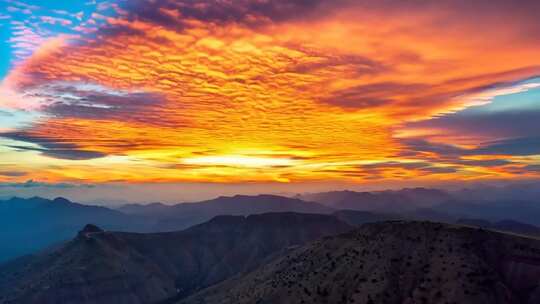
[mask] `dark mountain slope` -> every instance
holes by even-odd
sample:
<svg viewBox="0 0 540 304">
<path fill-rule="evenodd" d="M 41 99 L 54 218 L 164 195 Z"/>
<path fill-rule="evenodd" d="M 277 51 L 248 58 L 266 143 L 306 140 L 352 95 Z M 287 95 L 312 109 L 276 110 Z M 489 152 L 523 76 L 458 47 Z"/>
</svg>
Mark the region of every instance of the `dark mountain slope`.
<svg viewBox="0 0 540 304">
<path fill-rule="evenodd" d="M 252 270 L 273 255 L 291 246 L 296 246 L 329 235 L 340 233 L 350 229 L 348 225 L 331 216 L 323 215 L 287 213 L 277 213 L 248 216 L 219 216 L 208 222 L 180 232 L 147 234 L 102 232 L 89 225 L 76 238 L 57 249 L 11 263 L 0 268 L 0 303 L 38 303 L 42 304 L 97 303 L 101 304 L 112 303 L 153 303 L 172 298 L 180 298 L 202 288 L 218 282 L 240 272 Z"/>
<path fill-rule="evenodd" d="M 540 303 L 540 241 L 479 229 L 426 222 L 412 222 L 397 221 L 364 225 L 353 232 L 324 239 L 297 249 L 247 275 L 228 280 L 180 302 L 185 304 L 270 303 L 356 303 L 365 304 L 384 303 L 399 304 L 428 303 L 477 304 L 508 303 L 533 304 Z"/>
</svg>

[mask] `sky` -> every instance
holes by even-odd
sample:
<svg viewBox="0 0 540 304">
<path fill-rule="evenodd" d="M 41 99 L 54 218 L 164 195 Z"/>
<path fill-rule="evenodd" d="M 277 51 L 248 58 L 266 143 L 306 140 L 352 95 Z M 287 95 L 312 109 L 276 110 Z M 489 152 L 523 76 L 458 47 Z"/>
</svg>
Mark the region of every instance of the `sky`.
<svg viewBox="0 0 540 304">
<path fill-rule="evenodd" d="M 442 0 L 438 1 L 358 0 L 234 0 L 28 1 L 0 0 L 0 194 L 65 192 L 88 200 L 134 198 L 160 199 L 159 193 L 190 199 L 201 193 L 304 191 L 335 188 L 376 187 L 503 181 L 536 181 L 540 176 L 540 27 L 540 2 L 531 0 Z"/>
</svg>

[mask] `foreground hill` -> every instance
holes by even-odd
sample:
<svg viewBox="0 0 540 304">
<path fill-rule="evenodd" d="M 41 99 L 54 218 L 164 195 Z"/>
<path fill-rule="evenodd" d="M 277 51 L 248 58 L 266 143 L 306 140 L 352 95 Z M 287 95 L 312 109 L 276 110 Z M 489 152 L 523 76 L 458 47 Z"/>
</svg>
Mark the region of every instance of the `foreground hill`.
<svg viewBox="0 0 540 304">
<path fill-rule="evenodd" d="M 97 224 L 107 229 L 127 231 L 144 231 L 148 223 L 141 218 L 123 214 L 117 211 L 102 207 L 77 204 L 63 198 L 58 198 L 51 200 L 36 197 L 27 199 L 15 198 L 0 202 L 0 262 L 18 256 L 31 253 L 55 243 L 71 239 L 83 225 L 90 222 Z"/>
<path fill-rule="evenodd" d="M 89 225 L 73 240 L 59 247 L 29 258 L 24 258 L 0 267 L 0 303 L 38 303 L 42 304 L 97 303 L 101 304 L 112 303 L 154 303 L 168 299 L 181 298 L 207 286 L 217 283 L 238 273 L 252 270 L 278 252 L 292 246 L 297 246 L 324 236 L 337 234 L 349 230 L 350 226 L 331 216 L 310 214 L 277 213 L 248 216 L 219 216 L 208 222 L 180 232 L 146 234 L 105 232 L 94 226 Z"/>
<path fill-rule="evenodd" d="M 333 212 L 333 209 L 317 203 L 303 201 L 303 200 L 273 195 L 259 195 L 255 196 L 237 195 L 232 197 L 220 197 L 215 199 L 193 203 L 185 203 L 169 206 L 163 204 L 157 203 L 146 205 L 132 204 L 123 206 L 119 210 L 127 214 L 145 216 L 157 220 L 158 224 L 154 227 L 156 231 L 173 231 L 187 228 L 187 227 L 207 221 L 212 218 L 219 215 L 247 215 L 278 212 L 289 212 L 319 214 L 328 214 Z"/>
<path fill-rule="evenodd" d="M 404 304 L 421 303 L 449 303 L 470 304 L 514 303 L 531 304 L 540 303 L 540 241 L 479 229 L 426 222 L 395 221 L 365 225 L 353 232 L 321 240 L 293 251 L 247 275 L 231 279 L 179 302 L 184 304 L 269 303 L 359 303 L 364 304 L 387 303 Z"/>
</svg>

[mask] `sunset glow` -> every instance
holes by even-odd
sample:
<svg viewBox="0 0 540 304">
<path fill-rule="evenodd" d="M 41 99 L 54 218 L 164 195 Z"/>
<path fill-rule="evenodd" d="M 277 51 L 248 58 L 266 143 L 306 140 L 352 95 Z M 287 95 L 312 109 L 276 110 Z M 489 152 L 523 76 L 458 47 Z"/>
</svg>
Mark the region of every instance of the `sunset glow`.
<svg viewBox="0 0 540 304">
<path fill-rule="evenodd" d="M 100 1 L 59 14 L 44 5 L 7 1 L 0 12 L 1 31 L 10 31 L 8 66 L 0 86 L 0 183 L 22 183 L 33 180 L 50 183 L 167 182 L 305 182 L 318 181 L 358 183 L 403 180 L 432 181 L 514 179 L 540 178 L 540 48 L 538 14 L 540 7 L 537 1 L 524 1 L 518 9 L 507 1 L 437 1 L 430 4 L 407 1 L 206 1 Z"/>
</svg>

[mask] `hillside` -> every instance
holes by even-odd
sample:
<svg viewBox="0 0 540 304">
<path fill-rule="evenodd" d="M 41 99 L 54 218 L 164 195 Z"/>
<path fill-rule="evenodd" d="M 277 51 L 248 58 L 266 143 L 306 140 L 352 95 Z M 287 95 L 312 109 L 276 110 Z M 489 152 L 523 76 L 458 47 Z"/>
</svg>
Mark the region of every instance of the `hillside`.
<svg viewBox="0 0 540 304">
<path fill-rule="evenodd" d="M 29 258 L 24 258 L 0 267 L 0 303 L 36 303 L 45 304 L 60 303 L 64 304 L 153 303 L 173 298 L 181 298 L 207 286 L 217 283 L 240 272 L 252 270 L 280 251 L 293 246 L 297 246 L 324 236 L 337 234 L 349 230 L 350 226 L 331 216 L 310 214 L 277 213 L 249 216 L 219 216 L 208 222 L 180 232 L 146 234 L 106 232 L 90 224 L 74 239 L 59 247 Z"/>
<path fill-rule="evenodd" d="M 381 223 L 367 224 L 352 232 L 318 241 L 295 250 L 247 275 L 231 279 L 177 303 L 187 304 L 266 303 L 357 303 L 364 304 L 387 303 L 453 303 L 468 304 L 514 303 L 531 304 L 540 303 L 540 241 L 478 229 L 427 222 L 394 221 Z"/>
</svg>

